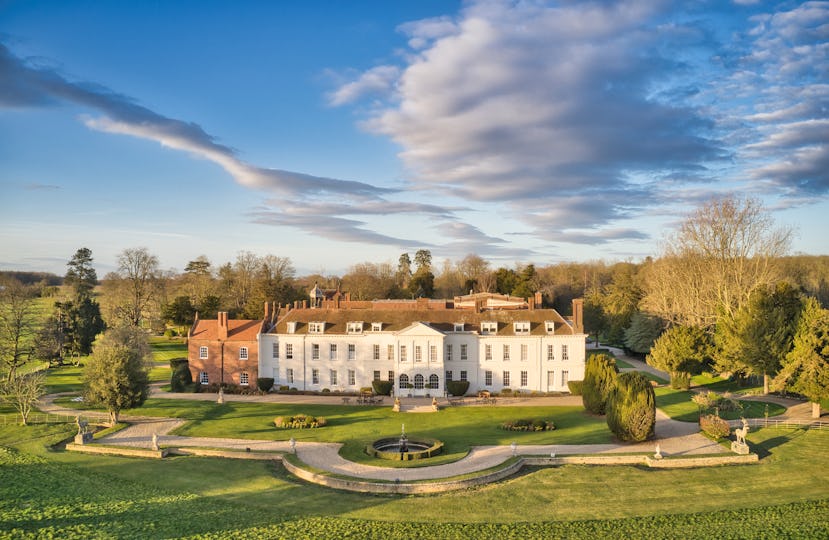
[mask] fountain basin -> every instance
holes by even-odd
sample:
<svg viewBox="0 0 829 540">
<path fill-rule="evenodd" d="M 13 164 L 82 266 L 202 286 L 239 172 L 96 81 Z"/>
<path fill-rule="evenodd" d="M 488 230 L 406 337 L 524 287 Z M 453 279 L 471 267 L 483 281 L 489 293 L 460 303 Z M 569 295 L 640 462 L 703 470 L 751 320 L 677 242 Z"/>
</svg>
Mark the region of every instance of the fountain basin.
<svg viewBox="0 0 829 540">
<path fill-rule="evenodd" d="M 443 448 L 443 442 L 438 440 L 428 439 L 407 439 L 404 449 L 400 438 L 383 438 L 375 441 L 366 447 L 366 452 L 370 455 L 381 459 L 401 461 L 426 459 L 439 454 Z"/>
</svg>

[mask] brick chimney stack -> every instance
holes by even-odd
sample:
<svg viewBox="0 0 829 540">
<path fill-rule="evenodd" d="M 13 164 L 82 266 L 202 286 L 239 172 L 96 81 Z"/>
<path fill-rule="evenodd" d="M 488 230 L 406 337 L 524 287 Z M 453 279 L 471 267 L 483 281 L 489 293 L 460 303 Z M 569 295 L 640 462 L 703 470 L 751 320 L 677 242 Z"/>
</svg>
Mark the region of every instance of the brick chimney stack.
<svg viewBox="0 0 829 540">
<path fill-rule="evenodd" d="M 543 299 L 542 294 L 540 291 L 536 291 L 534 296 L 535 298 L 535 307 L 540 309 L 541 308 L 542 308 L 543 303 Z"/>
<path fill-rule="evenodd" d="M 271 310 L 271 303 L 269 302 L 265 302 L 264 305 L 264 320 L 269 322 L 270 321 L 272 317 Z"/>
<path fill-rule="evenodd" d="M 572 299 L 573 321 L 574 332 L 579 334 L 584 333 L 583 318 L 583 306 L 584 300 L 580 298 L 578 299 Z"/>
<path fill-rule="evenodd" d="M 228 336 L 228 316 L 227 312 L 218 312 L 218 339 L 223 340 L 227 340 Z"/>
</svg>

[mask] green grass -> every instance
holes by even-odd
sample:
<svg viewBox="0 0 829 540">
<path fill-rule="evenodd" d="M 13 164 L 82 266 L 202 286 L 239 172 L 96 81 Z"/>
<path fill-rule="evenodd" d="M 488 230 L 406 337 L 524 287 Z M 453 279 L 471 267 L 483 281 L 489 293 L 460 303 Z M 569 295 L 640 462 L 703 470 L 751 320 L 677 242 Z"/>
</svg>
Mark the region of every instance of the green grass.
<svg viewBox="0 0 829 540">
<path fill-rule="evenodd" d="M 829 432 L 763 429 L 748 433 L 749 444 L 762 456 L 759 465 L 675 470 L 658 470 L 629 466 L 607 467 L 569 466 L 530 469 L 506 481 L 474 489 L 423 497 L 367 495 L 335 491 L 297 481 L 272 462 L 183 457 L 154 460 L 87 455 L 48 450 L 45 446 L 73 434 L 73 426 L 0 427 L 0 531 L 11 537 L 116 538 L 160 538 L 198 535 L 203 538 L 462 538 L 621 537 L 644 538 L 766 538 L 770 537 L 819 538 L 829 534 Z"/>
<path fill-rule="evenodd" d="M 657 407 L 674 420 L 689 422 L 697 422 L 700 414 L 697 404 L 692 401 L 693 392 L 673 389 L 669 387 L 659 387 L 655 389 Z M 730 411 L 720 410 L 719 415 L 723 418 L 729 420 L 738 419 L 742 417 L 749 418 L 761 418 L 765 416 L 767 405 L 769 417 L 781 415 L 787 411 L 785 407 L 775 403 L 752 400 L 740 400 L 744 408 L 740 411 Z"/>
</svg>

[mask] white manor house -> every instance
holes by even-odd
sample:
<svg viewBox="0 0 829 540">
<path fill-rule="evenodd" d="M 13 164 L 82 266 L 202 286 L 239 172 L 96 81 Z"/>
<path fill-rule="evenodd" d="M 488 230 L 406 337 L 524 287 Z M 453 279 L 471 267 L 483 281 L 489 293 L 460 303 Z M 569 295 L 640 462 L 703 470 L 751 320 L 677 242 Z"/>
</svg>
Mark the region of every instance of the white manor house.
<svg viewBox="0 0 829 540">
<path fill-rule="evenodd" d="M 525 299 L 490 293 L 469 294 L 445 301 L 432 299 L 355 301 L 338 291 L 324 291 L 315 286 L 308 301 L 273 310 L 267 307 L 264 321 L 228 321 L 225 313 L 216 321 L 196 321 L 190 333 L 190 363 L 194 379 L 203 382 L 228 382 L 253 386 L 256 377 L 273 377 L 275 387 L 284 386 L 305 391 L 357 391 L 378 379 L 394 381 L 394 395 L 444 396 L 446 380 L 469 380 L 469 394 L 484 390 L 499 392 L 505 388 L 527 392 L 568 391 L 567 381 L 583 379 L 586 336 L 583 330 L 583 300 L 573 300 L 573 317 L 569 321 L 552 309 L 541 309 L 541 294 Z M 234 328 L 247 328 L 248 345 L 232 344 Z"/>
</svg>

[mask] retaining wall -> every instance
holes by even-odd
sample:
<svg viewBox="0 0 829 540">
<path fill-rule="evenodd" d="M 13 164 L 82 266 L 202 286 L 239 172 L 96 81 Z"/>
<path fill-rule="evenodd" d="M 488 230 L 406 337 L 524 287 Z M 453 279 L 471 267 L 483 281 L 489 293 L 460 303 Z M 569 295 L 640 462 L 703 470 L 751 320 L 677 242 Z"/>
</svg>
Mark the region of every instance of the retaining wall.
<svg viewBox="0 0 829 540">
<path fill-rule="evenodd" d="M 72 443 L 68 443 L 65 450 L 83 453 L 105 455 L 113 455 L 129 457 L 135 457 L 159 459 L 165 457 L 168 453 L 168 449 L 155 450 L 131 447 L 124 447 L 104 446 L 96 444 L 87 444 L 83 445 Z"/>
</svg>

